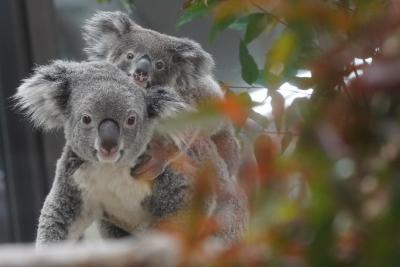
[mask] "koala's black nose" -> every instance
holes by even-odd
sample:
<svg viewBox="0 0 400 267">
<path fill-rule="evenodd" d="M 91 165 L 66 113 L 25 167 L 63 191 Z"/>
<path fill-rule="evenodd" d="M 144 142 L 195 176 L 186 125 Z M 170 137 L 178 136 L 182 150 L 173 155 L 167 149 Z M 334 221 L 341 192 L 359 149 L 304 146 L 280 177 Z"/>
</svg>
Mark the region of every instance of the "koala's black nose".
<svg viewBox="0 0 400 267">
<path fill-rule="evenodd" d="M 149 74 L 151 70 L 151 64 L 150 60 L 148 56 L 144 56 L 137 62 L 135 70 L 133 75 L 136 81 L 142 82 L 146 82 L 148 80 Z"/>
<path fill-rule="evenodd" d="M 120 129 L 118 123 L 111 119 L 104 119 L 100 124 L 98 128 L 99 139 L 100 143 L 100 149 L 105 150 L 108 154 L 116 152 L 118 146 L 120 134 Z"/>
</svg>

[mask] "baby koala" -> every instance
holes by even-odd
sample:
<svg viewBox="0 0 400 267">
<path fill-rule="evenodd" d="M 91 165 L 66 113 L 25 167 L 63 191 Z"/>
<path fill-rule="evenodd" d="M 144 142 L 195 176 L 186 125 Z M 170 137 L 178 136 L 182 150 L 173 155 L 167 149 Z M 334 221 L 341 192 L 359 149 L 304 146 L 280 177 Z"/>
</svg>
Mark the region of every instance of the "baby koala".
<svg viewBox="0 0 400 267">
<path fill-rule="evenodd" d="M 37 246 L 67 240 L 77 240 L 94 220 L 106 220 L 131 233 L 139 226 L 151 220 L 151 214 L 146 209 L 145 201 L 152 193 L 152 182 L 133 178 L 131 172 L 152 137 L 154 125 L 158 118 L 166 117 L 183 110 L 185 106 L 179 96 L 174 91 L 157 87 L 145 90 L 134 85 L 125 74 L 109 63 L 89 62 L 80 63 L 60 61 L 56 61 L 49 65 L 37 68 L 31 77 L 23 81 L 15 96 L 18 106 L 25 111 L 35 125 L 45 129 L 64 128 L 66 143 L 61 156 L 57 163 L 56 174 L 51 190 L 46 199 L 40 216 L 37 237 Z"/>
</svg>

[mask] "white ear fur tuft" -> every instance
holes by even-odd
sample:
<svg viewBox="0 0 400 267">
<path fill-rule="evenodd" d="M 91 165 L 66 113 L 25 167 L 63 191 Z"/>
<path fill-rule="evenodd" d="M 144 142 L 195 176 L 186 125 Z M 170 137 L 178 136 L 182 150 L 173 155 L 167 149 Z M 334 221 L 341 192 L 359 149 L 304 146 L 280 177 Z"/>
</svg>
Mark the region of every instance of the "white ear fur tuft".
<svg viewBox="0 0 400 267">
<path fill-rule="evenodd" d="M 177 60 L 182 60 L 191 64 L 193 68 L 202 73 L 207 74 L 211 74 L 215 66 L 215 63 L 211 55 L 204 50 L 199 43 L 189 39 L 183 38 L 179 43 L 175 49 L 176 55 Z"/>
<path fill-rule="evenodd" d="M 83 37 L 86 43 L 86 47 L 84 49 L 90 60 L 103 60 L 107 58 L 112 49 L 120 40 L 122 36 L 130 32 L 132 28 L 136 25 L 129 17 L 128 15 L 118 11 L 116 12 L 112 12 L 98 11 L 92 18 L 88 19 L 83 27 Z"/>
<path fill-rule="evenodd" d="M 17 92 L 13 97 L 16 102 L 16 107 L 23 112 L 29 117 L 36 127 L 42 128 L 46 130 L 63 127 L 66 120 L 66 108 L 69 96 L 69 82 L 66 75 L 66 63 L 61 61 L 56 61 L 50 65 L 37 68 L 32 76 L 24 80 L 22 84 L 18 87 Z"/>
</svg>

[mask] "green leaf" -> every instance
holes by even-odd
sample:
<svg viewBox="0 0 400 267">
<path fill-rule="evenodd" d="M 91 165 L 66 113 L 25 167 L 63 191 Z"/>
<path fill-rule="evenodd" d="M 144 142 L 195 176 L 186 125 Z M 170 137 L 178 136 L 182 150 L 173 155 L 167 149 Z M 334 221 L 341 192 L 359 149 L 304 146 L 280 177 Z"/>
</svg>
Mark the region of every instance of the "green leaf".
<svg viewBox="0 0 400 267">
<path fill-rule="evenodd" d="M 249 109 L 257 105 L 257 103 L 254 103 L 251 98 L 250 94 L 247 92 L 241 92 L 238 96 L 243 106 L 249 108 Z"/>
<path fill-rule="evenodd" d="M 296 34 L 289 30 L 287 30 L 282 32 L 266 55 L 264 70 L 264 77 L 266 85 L 271 89 L 277 89 L 285 80 L 286 82 L 288 77 L 296 75 L 298 69 L 297 62 L 299 50 L 299 43 Z"/>
<path fill-rule="evenodd" d="M 210 31 L 209 37 L 209 41 L 212 42 L 213 42 L 218 34 L 229 27 L 236 19 L 237 18 L 232 17 L 231 18 L 227 18 L 223 20 L 219 21 L 216 21 L 213 25 Z"/>
<path fill-rule="evenodd" d="M 202 1 L 203 2 L 198 2 L 191 5 L 186 9 L 184 13 L 178 20 L 177 26 L 178 28 L 189 22 L 206 15 L 207 14 L 208 14 L 210 9 L 216 4 L 216 0 L 211 0 L 206 3 Z"/>
<path fill-rule="evenodd" d="M 248 22 L 248 16 L 244 17 L 242 17 L 237 19 L 231 24 L 230 24 L 228 28 L 242 32 L 244 32 L 246 29 Z"/>
<path fill-rule="evenodd" d="M 244 40 L 245 43 L 249 43 L 259 36 L 266 28 L 270 20 L 268 18 L 264 13 L 258 13 L 248 16 L 248 22 L 245 35 Z"/>
<path fill-rule="evenodd" d="M 259 75 L 259 70 L 257 65 L 254 59 L 250 54 L 246 45 L 242 40 L 240 43 L 240 60 L 242 71 L 242 77 L 244 81 L 251 85 L 252 84 L 256 81 Z"/>
<path fill-rule="evenodd" d="M 97 2 L 97 3 L 101 4 L 105 4 L 110 2 L 112 0 L 96 0 Z"/>
<path fill-rule="evenodd" d="M 259 71 L 259 75 L 255 82 L 255 84 L 262 85 L 266 86 L 265 77 L 264 73 L 265 73 L 264 69 L 260 69 Z"/>
<path fill-rule="evenodd" d="M 267 69 L 266 68 L 262 71 L 265 71 L 259 76 L 263 76 L 263 78 L 260 77 L 259 80 L 263 80 L 265 82 L 263 83 L 270 91 L 274 91 L 278 90 L 281 85 L 285 82 L 281 76 L 278 76 L 272 73 Z"/>
</svg>

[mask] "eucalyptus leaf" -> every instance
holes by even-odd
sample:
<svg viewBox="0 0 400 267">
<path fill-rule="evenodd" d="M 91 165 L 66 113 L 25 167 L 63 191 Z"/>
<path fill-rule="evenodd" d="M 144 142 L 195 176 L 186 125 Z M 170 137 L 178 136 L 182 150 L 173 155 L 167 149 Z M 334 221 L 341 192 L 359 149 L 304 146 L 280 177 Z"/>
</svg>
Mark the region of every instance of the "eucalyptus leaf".
<svg viewBox="0 0 400 267">
<path fill-rule="evenodd" d="M 204 16 L 210 13 L 210 9 L 215 5 L 216 1 L 214 0 L 209 0 L 211 1 L 203 2 L 198 2 L 189 6 L 178 20 L 177 26 L 178 28 L 182 26 L 187 23 Z"/>
<path fill-rule="evenodd" d="M 289 30 L 284 30 L 281 34 L 276 40 L 273 45 L 271 49 L 267 52 L 265 60 L 264 72 L 264 76 L 265 80 L 267 86 L 271 86 L 271 89 L 275 89 L 281 84 L 285 81 L 288 79 L 286 78 L 295 76 L 298 70 L 297 61 L 300 50 L 299 47 L 299 42 L 297 36 L 293 31 Z"/>
<path fill-rule="evenodd" d="M 232 18 L 227 18 L 223 20 L 219 21 L 216 21 L 213 25 L 210 31 L 209 37 L 209 41 L 212 42 L 213 42 L 218 34 L 229 27 L 236 19 L 231 17 Z"/>
<path fill-rule="evenodd" d="M 244 32 L 246 30 L 248 22 L 248 16 L 244 17 L 242 17 L 237 19 L 232 23 L 230 24 L 228 28 L 234 30 L 241 31 L 239 32 Z"/>
<path fill-rule="evenodd" d="M 240 60 L 242 71 L 242 77 L 244 81 L 251 85 L 252 84 L 258 79 L 259 75 L 259 70 L 257 65 L 254 59 L 250 54 L 246 45 L 242 40 L 240 43 Z"/>
<path fill-rule="evenodd" d="M 263 13 L 257 13 L 251 15 L 246 18 L 248 18 L 248 22 L 245 35 L 244 40 L 245 43 L 249 43 L 259 36 L 266 28 L 268 24 L 270 21 L 268 17 L 268 16 Z"/>
</svg>

